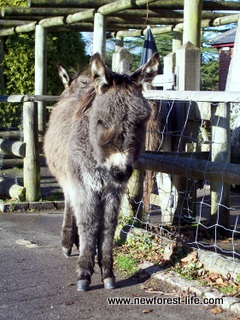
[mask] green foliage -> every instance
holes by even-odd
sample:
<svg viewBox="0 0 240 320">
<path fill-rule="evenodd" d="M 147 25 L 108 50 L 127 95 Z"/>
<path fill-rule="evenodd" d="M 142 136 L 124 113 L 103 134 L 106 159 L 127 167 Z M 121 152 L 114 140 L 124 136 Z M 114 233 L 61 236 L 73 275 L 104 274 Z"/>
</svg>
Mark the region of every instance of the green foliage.
<svg viewBox="0 0 240 320">
<path fill-rule="evenodd" d="M 1 8 L 3 6 L 27 6 L 27 1 L 21 0 L 0 0 L 0 4 Z"/>
<path fill-rule="evenodd" d="M 219 74 L 219 62 L 216 60 L 214 59 L 207 62 L 203 62 L 201 66 L 200 73 L 201 73 L 200 84 L 200 90 L 210 90 L 208 91 L 214 90 L 218 90 Z"/>
<path fill-rule="evenodd" d="M 7 38 L 5 42 L 5 51 L 3 63 L 3 73 L 6 79 L 6 94 L 22 94 L 27 93 L 31 94 L 34 93 L 34 81 L 33 83 L 34 75 L 34 35 L 30 33 L 28 34 L 24 34 L 14 35 Z"/>
<path fill-rule="evenodd" d="M 133 54 L 132 69 L 135 70 L 140 66 L 141 57 L 143 45 L 144 45 L 144 41 L 145 37 L 142 37 L 138 38 L 127 38 L 124 42 L 124 47 L 128 50 Z M 162 67 L 163 65 L 163 60 L 164 56 L 165 56 L 171 52 L 172 46 L 172 35 L 173 34 L 170 33 L 166 34 L 161 34 L 154 36 L 156 45 L 160 56 L 160 60 Z"/>
<path fill-rule="evenodd" d="M 3 94 L 11 95 L 12 94 L 34 94 L 34 72 L 35 50 L 35 36 L 33 33 L 10 36 L 6 38 L 4 59 L 2 65 L 6 82 L 6 86 Z M 58 33 L 48 33 L 47 40 L 47 54 L 48 58 L 47 69 L 47 94 L 52 95 L 59 95 L 63 90 L 63 86 L 57 74 L 57 63 L 61 63 L 69 68 L 70 66 L 79 70 L 84 69 L 88 61 L 88 57 L 85 56 L 85 45 L 81 37 L 81 34 L 73 32 L 60 32 Z M 21 117 L 22 109 L 21 105 L 1 103 L 0 106 L 0 110 L 1 126 L 5 127 L 14 126 L 19 126 L 21 123 Z"/>
<path fill-rule="evenodd" d="M 200 90 L 210 90 L 208 91 L 214 90 L 218 90 L 219 74 L 219 54 L 218 50 L 209 45 L 209 33 L 205 32 L 202 36 L 202 46 L 201 50 L 202 62 L 200 72 L 201 76 L 200 77 Z M 211 36 L 213 34 L 211 33 L 210 33 Z"/>
<path fill-rule="evenodd" d="M 164 57 L 170 53 L 171 53 L 172 49 L 172 37 L 173 37 L 172 33 L 168 33 L 164 34 L 160 34 L 156 36 L 155 40 L 158 51 L 160 55 L 160 61 L 162 65 L 163 66 L 164 66 L 163 59 Z"/>
<path fill-rule="evenodd" d="M 78 32 L 57 32 L 48 34 L 47 43 L 48 53 L 47 51 L 48 58 L 47 81 L 47 95 L 59 95 L 63 91 L 63 87 L 57 73 L 57 64 L 61 63 L 69 70 L 70 67 L 74 70 L 79 72 L 86 68 L 89 61 L 89 57 L 85 55 L 85 44 L 82 39 L 82 35 Z"/>
<path fill-rule="evenodd" d="M 140 37 L 142 38 L 128 38 L 124 39 L 124 47 L 133 55 L 132 58 L 132 71 L 135 71 L 140 65 L 142 49 L 144 42 L 144 37 Z"/>
<path fill-rule="evenodd" d="M 221 292 L 225 295 L 238 297 L 239 299 L 240 295 L 240 288 L 236 288 L 236 286 L 234 285 L 229 285 L 227 286 L 222 286 L 218 288 L 220 292 Z"/>
<path fill-rule="evenodd" d="M 137 262 L 138 261 L 129 255 L 121 254 L 120 254 L 116 256 L 114 262 L 117 269 L 125 276 L 130 276 L 134 274 L 138 271 Z"/>
<path fill-rule="evenodd" d="M 4 58 L 1 65 L 5 79 L 5 87 L 0 94 L 8 95 L 19 94 L 34 94 L 34 73 L 35 51 L 35 36 L 33 32 L 27 34 L 19 34 L 10 36 L 5 38 Z M 80 34 L 76 32 L 62 32 L 54 33 L 48 32 L 47 37 L 47 94 L 52 95 L 59 95 L 64 90 L 57 73 L 57 63 L 63 63 L 67 68 L 71 67 L 78 70 L 82 70 L 88 62 L 88 58 L 85 54 L 85 45 Z M 21 125 L 22 106 L 17 104 L 0 103 L 0 127 L 3 128 L 13 126 L 15 127 Z M 20 6 L 27 7 L 27 1 L 21 0 L 0 0 L 0 6 Z"/>
</svg>

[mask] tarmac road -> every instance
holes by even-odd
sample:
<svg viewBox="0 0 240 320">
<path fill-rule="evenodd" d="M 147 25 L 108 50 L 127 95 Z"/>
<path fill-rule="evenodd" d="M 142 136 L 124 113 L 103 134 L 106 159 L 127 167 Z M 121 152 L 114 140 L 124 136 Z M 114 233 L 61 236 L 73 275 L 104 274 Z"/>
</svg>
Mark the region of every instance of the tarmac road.
<svg viewBox="0 0 240 320">
<path fill-rule="evenodd" d="M 113 297 L 152 297 L 157 295 L 148 293 L 143 288 L 142 280 L 132 279 L 125 279 L 117 275 L 118 288 L 111 290 L 105 290 L 102 285 L 98 267 L 93 275 L 91 289 L 87 292 L 77 292 L 76 287 L 77 275 L 76 271 L 77 253 L 67 260 L 61 252 L 61 244 L 60 233 L 62 221 L 62 214 L 56 213 L 50 214 L 46 212 L 44 213 L 0 213 L 0 320 L 51 320 L 60 319 L 64 320 L 87 319 L 109 319 L 113 320 L 136 319 L 156 320 L 155 319 L 172 320 L 229 319 L 226 312 L 214 314 L 210 311 L 210 307 L 184 304 L 176 305 L 109 305 L 107 299 Z M 164 289 L 164 283 L 160 284 Z M 166 298 L 171 297 L 166 294 Z"/>
</svg>

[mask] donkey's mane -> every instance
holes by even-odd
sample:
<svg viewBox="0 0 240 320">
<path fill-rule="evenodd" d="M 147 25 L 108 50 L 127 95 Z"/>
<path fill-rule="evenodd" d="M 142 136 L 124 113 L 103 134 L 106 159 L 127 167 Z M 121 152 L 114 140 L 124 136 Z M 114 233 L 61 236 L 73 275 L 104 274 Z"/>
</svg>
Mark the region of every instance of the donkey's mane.
<svg viewBox="0 0 240 320">
<path fill-rule="evenodd" d="M 126 74 L 123 74 L 113 73 L 112 82 L 111 80 L 111 85 L 118 87 L 121 87 L 125 89 L 130 92 L 133 92 L 134 88 L 133 84 L 138 87 L 140 86 L 132 79 L 130 75 Z"/>
<path fill-rule="evenodd" d="M 82 98 L 81 103 L 76 113 L 77 116 L 79 117 L 84 113 L 92 106 L 92 102 L 93 102 L 96 96 L 96 91 L 93 85 L 90 85 L 90 86 Z"/>
<path fill-rule="evenodd" d="M 109 85 L 106 87 L 111 87 L 120 88 L 124 89 L 128 95 L 132 93 L 133 93 L 134 89 L 139 86 L 129 75 L 123 74 L 118 74 L 114 72 L 112 72 L 112 76 L 109 80 Z M 96 96 L 96 92 L 95 88 L 92 83 L 86 84 L 85 93 L 81 98 L 81 102 L 78 109 L 76 113 L 77 116 L 80 116 L 84 113 L 90 108 L 91 108 L 93 102 Z M 86 77 L 86 73 L 82 75 Z"/>
</svg>

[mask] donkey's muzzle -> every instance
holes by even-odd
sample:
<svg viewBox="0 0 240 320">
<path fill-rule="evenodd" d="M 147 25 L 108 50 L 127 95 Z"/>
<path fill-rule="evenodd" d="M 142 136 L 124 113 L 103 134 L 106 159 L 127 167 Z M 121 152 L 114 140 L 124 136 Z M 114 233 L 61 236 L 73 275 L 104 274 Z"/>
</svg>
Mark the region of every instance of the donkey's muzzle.
<svg viewBox="0 0 240 320">
<path fill-rule="evenodd" d="M 118 182 L 123 182 L 127 181 L 130 177 L 133 171 L 133 169 L 131 165 L 127 165 L 125 168 L 125 170 L 117 166 L 113 166 L 110 171 L 112 177 Z"/>
</svg>

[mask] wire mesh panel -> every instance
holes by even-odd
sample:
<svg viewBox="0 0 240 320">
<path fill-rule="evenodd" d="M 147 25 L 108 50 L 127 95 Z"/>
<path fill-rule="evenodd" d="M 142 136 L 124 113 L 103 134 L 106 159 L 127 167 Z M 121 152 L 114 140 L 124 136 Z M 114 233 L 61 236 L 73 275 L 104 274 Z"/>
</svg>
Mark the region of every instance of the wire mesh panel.
<svg viewBox="0 0 240 320">
<path fill-rule="evenodd" d="M 221 103 L 186 101 L 155 101 L 158 106 L 158 113 L 162 116 L 158 120 L 159 126 L 149 133 L 153 140 L 157 135 L 159 144 L 154 150 L 148 151 L 148 160 L 141 166 L 142 171 L 141 199 L 135 200 L 136 196 L 131 197 L 134 181 L 130 181 L 129 186 L 128 197 L 123 204 L 120 217 L 120 225 L 128 224 L 127 230 L 135 225 L 143 227 L 146 232 L 153 234 L 163 240 L 174 241 L 179 241 L 196 248 L 214 251 L 231 257 L 233 262 L 240 258 L 240 222 L 239 218 L 240 208 L 239 186 L 231 182 L 232 173 L 235 172 L 239 184 L 239 164 L 230 164 L 230 103 Z M 126 210 L 127 199 L 129 206 L 135 208 L 131 211 Z M 129 212 L 134 212 L 134 217 L 129 216 Z M 150 186 L 150 192 L 144 190 Z M 152 130 L 153 126 L 148 130 Z"/>
</svg>

